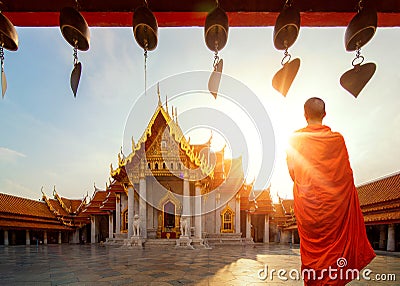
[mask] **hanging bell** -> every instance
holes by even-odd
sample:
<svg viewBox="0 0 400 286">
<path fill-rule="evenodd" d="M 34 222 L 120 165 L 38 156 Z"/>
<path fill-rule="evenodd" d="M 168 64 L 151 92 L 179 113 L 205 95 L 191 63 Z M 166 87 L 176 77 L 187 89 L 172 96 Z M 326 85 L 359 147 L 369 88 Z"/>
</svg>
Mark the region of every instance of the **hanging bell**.
<svg viewBox="0 0 400 286">
<path fill-rule="evenodd" d="M 75 9 L 71 7 L 66 7 L 61 10 L 60 17 L 60 27 L 62 34 L 67 42 L 73 47 L 78 49 L 82 51 L 87 51 L 89 48 L 90 37 L 90 33 L 88 25 L 86 21 L 82 15 Z"/>
<path fill-rule="evenodd" d="M 207 47 L 211 50 L 216 52 L 222 50 L 227 43 L 228 33 L 229 28 L 228 17 L 224 10 L 218 6 L 214 9 L 207 15 L 205 23 L 205 39 Z"/>
<path fill-rule="evenodd" d="M 279 50 L 285 50 L 284 57 L 281 62 L 282 67 L 274 76 L 272 80 L 272 86 L 284 96 L 286 96 L 296 76 L 300 66 L 300 59 L 296 58 L 290 62 L 291 56 L 288 52 L 288 48 L 292 46 L 296 40 L 298 36 L 300 28 L 300 11 L 289 5 L 285 4 L 275 23 L 273 37 L 274 47 Z"/>
<path fill-rule="evenodd" d="M 16 51 L 18 48 L 18 35 L 14 26 L 9 20 L 8 18 L 1 13 L 0 14 L 0 45 L 4 48 L 11 51 Z"/>
<path fill-rule="evenodd" d="M 0 12 L 0 48 L 1 70 L 1 78 L 2 94 L 2 98 L 4 98 L 5 93 L 7 89 L 7 85 L 6 76 L 4 70 L 4 48 L 11 51 L 16 51 L 18 48 L 18 35 L 14 26 L 9 20 L 9 19 Z"/>
<path fill-rule="evenodd" d="M 158 40 L 158 26 L 157 21 L 154 15 L 150 9 L 145 6 L 141 6 L 136 9 L 133 15 L 133 31 L 136 42 L 146 51 L 150 51 L 154 50 L 157 46 Z"/>
<path fill-rule="evenodd" d="M 76 96 L 82 69 L 82 64 L 78 61 L 77 50 L 86 51 L 89 49 L 90 35 L 90 31 L 87 23 L 83 16 L 75 9 L 71 7 L 66 7 L 61 10 L 60 15 L 60 27 L 62 34 L 65 39 L 74 49 L 74 67 L 71 73 L 70 82 L 71 88 L 75 98 Z"/>
<path fill-rule="evenodd" d="M 375 9 L 371 8 L 363 8 L 355 15 L 349 24 L 346 29 L 345 36 L 345 45 L 346 51 L 354 51 L 359 49 L 367 43 L 373 36 L 377 28 L 377 13 Z"/>
<path fill-rule="evenodd" d="M 292 46 L 296 40 L 298 36 L 300 27 L 300 12 L 292 6 L 285 6 L 279 15 L 276 21 L 274 29 L 273 38 L 275 48 L 279 50 L 285 50 Z"/>
</svg>

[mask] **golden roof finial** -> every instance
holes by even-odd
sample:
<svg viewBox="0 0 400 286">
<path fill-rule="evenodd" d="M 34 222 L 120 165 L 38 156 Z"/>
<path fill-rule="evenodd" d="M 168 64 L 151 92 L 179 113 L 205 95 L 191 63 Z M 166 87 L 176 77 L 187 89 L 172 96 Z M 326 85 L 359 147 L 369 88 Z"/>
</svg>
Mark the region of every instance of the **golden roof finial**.
<svg viewBox="0 0 400 286">
<path fill-rule="evenodd" d="M 172 108 L 172 120 L 174 120 L 174 107 L 172 106 L 171 110 Z"/>
<path fill-rule="evenodd" d="M 161 106 L 160 90 L 159 85 L 159 81 L 157 84 L 157 89 L 158 101 L 158 105 Z"/>
<path fill-rule="evenodd" d="M 166 97 L 165 104 L 165 105 L 167 113 L 168 113 L 168 99 L 166 94 L 165 99 Z"/>
<path fill-rule="evenodd" d="M 178 116 L 177 107 L 175 107 L 175 121 L 178 125 Z"/>
<path fill-rule="evenodd" d="M 56 191 L 56 187 L 54 184 L 53 191 L 53 196 L 55 197 L 57 193 Z"/>
</svg>

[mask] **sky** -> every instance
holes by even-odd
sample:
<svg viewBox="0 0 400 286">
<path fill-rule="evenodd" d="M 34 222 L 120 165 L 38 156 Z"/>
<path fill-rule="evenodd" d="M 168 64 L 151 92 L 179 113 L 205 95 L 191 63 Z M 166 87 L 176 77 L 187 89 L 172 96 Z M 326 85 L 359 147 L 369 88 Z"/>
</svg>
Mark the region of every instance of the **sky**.
<svg viewBox="0 0 400 286">
<path fill-rule="evenodd" d="M 5 98 L 0 101 L 0 192 L 35 199 L 41 199 L 41 187 L 50 196 L 54 186 L 60 195 L 71 198 L 80 198 L 94 192 L 94 183 L 99 188 L 104 188 L 110 173 L 110 164 L 117 166 L 117 155 L 124 141 L 126 123 L 139 98 L 143 96 L 144 82 L 143 52 L 134 39 L 131 28 L 91 28 L 90 50 L 77 53 L 83 69 L 76 99 L 70 89 L 69 80 L 73 65 L 72 47 L 63 39 L 59 28 L 17 28 L 20 48 L 15 52 L 5 51 L 5 70 L 8 86 Z M 301 63 L 299 71 L 286 97 L 274 90 L 271 83 L 273 76 L 281 67 L 283 52 L 275 49 L 272 41 L 273 27 L 254 28 L 230 28 L 228 42 L 219 55 L 224 61 L 224 73 L 250 90 L 256 97 L 250 102 L 260 102 L 272 124 L 275 143 L 275 157 L 272 174 L 252 171 L 247 179 L 251 181 L 256 176 L 268 178 L 272 194 L 285 198 L 292 198 L 292 184 L 286 168 L 285 151 L 288 138 L 293 131 L 306 125 L 303 115 L 303 104 L 308 97 L 317 96 L 325 100 L 327 115 L 324 123 L 344 135 L 356 183 L 358 185 L 399 171 L 400 145 L 400 85 L 399 56 L 396 44 L 400 43 L 400 28 L 378 28 L 374 38 L 360 51 L 366 62 L 375 62 L 377 71 L 356 99 L 340 86 L 339 77 L 350 68 L 355 53 L 346 52 L 344 46 L 344 28 L 301 28 L 298 39 L 289 50 L 293 58 L 300 58 Z M 213 53 L 206 47 L 202 28 L 160 28 L 157 50 L 149 52 L 147 70 L 148 103 L 142 111 L 147 116 L 135 117 L 139 134 L 131 134 L 138 140 L 157 106 L 156 83 L 160 82 L 162 100 L 167 95 L 172 97 L 173 93 L 165 83 L 167 79 L 183 73 L 195 71 L 208 71 L 212 69 Z M 260 146 L 256 136 L 247 143 L 247 150 L 257 150 L 248 164 L 268 147 Z M 124 153 L 129 153 L 129 147 L 123 146 Z M 239 100 L 246 103 L 246 97 Z M 177 102 L 179 114 L 181 108 Z"/>
</svg>

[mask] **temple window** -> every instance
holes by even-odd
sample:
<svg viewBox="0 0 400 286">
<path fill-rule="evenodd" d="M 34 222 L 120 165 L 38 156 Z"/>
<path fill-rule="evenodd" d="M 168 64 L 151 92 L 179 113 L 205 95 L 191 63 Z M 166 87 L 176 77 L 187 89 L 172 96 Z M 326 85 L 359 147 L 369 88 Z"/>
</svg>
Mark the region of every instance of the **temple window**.
<svg viewBox="0 0 400 286">
<path fill-rule="evenodd" d="M 227 207 L 221 212 L 221 232 L 226 233 L 233 233 L 234 231 L 234 226 L 233 222 L 234 218 L 234 213 L 230 207 L 229 206 L 225 206 Z"/>
<path fill-rule="evenodd" d="M 170 164 L 170 169 L 173 170 L 173 163 Z"/>
<path fill-rule="evenodd" d="M 129 227 L 128 224 L 128 209 L 127 209 L 123 211 L 122 216 L 122 221 L 123 219 L 121 226 L 122 226 L 122 230 L 125 231 L 127 231 Z"/>
<path fill-rule="evenodd" d="M 151 165 L 152 164 L 148 163 L 148 169 L 151 169 Z"/>
<path fill-rule="evenodd" d="M 181 164 L 179 162 L 177 165 L 178 170 L 182 169 L 181 168 Z"/>
<path fill-rule="evenodd" d="M 155 163 L 155 170 L 158 170 L 158 163 Z"/>
<path fill-rule="evenodd" d="M 163 164 L 163 169 L 166 169 L 166 165 L 164 161 Z"/>
</svg>

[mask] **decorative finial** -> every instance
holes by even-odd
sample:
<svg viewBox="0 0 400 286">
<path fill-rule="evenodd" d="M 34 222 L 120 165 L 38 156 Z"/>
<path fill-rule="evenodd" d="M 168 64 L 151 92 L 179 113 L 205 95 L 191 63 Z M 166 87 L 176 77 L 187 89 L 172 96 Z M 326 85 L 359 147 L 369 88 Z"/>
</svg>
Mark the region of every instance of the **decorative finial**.
<svg viewBox="0 0 400 286">
<path fill-rule="evenodd" d="M 166 94 L 165 99 L 165 103 L 167 114 L 168 112 L 168 99 Z"/>
<path fill-rule="evenodd" d="M 178 116 L 177 107 L 175 107 L 175 122 L 178 123 Z"/>
<path fill-rule="evenodd" d="M 174 120 L 175 119 L 174 116 L 174 107 L 172 105 L 172 119 Z"/>
<path fill-rule="evenodd" d="M 94 188 L 96 191 L 96 185 L 94 181 Z"/>
<path fill-rule="evenodd" d="M 53 196 L 56 196 L 56 187 L 54 184 L 53 191 Z"/>
<path fill-rule="evenodd" d="M 160 90 L 159 85 L 159 81 L 157 84 L 157 89 L 158 101 L 158 105 L 161 106 Z"/>
<path fill-rule="evenodd" d="M 110 162 L 110 167 L 111 173 L 114 171 L 113 168 L 112 162 L 111 164 Z"/>
</svg>

